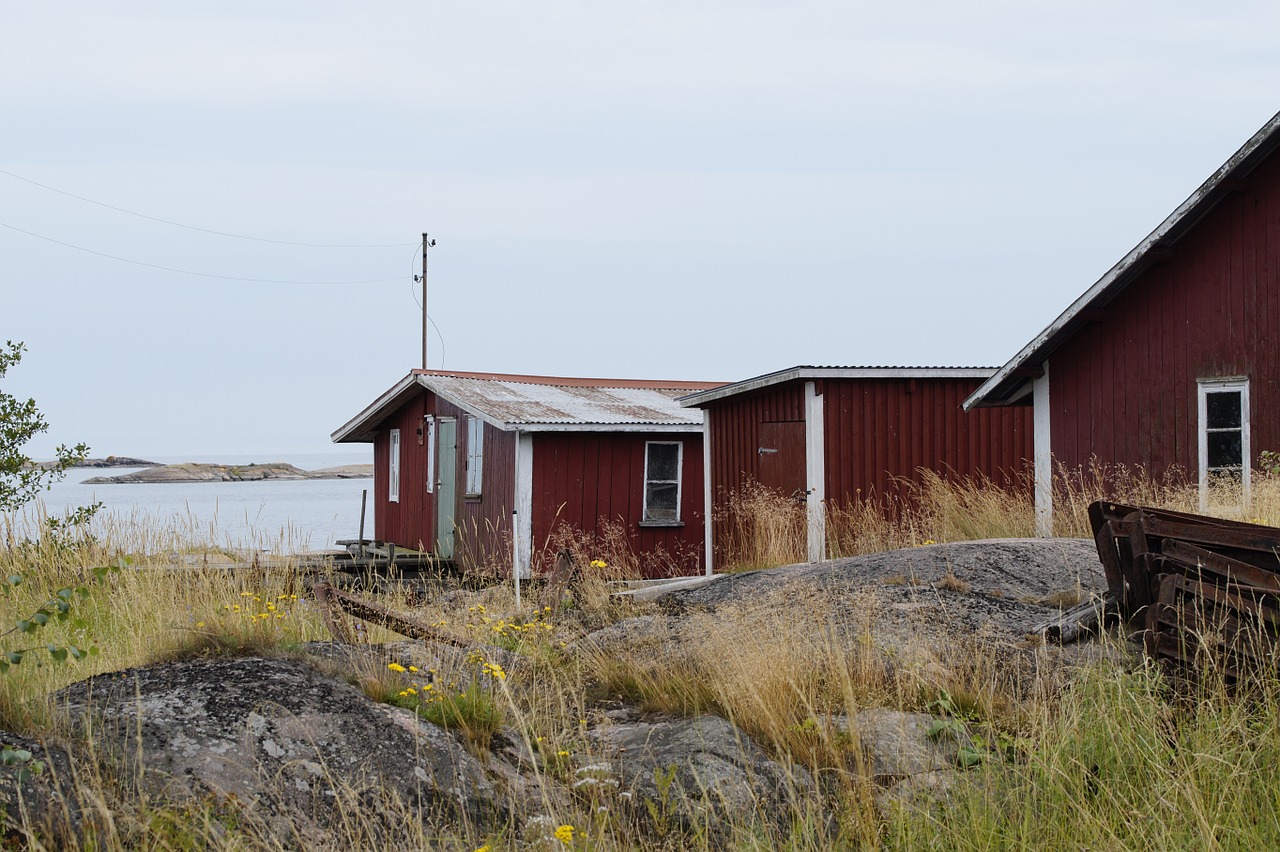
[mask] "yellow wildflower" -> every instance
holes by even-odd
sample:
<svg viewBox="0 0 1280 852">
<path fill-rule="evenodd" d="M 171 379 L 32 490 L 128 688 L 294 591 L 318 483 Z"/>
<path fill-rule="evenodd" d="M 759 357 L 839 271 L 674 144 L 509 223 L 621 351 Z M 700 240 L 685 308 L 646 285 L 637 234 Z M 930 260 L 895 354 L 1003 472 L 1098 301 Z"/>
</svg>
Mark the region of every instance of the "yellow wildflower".
<svg viewBox="0 0 1280 852">
<path fill-rule="evenodd" d="M 559 826 L 555 831 L 554 835 L 556 839 L 566 844 L 572 843 L 575 831 L 574 826 L 567 824 Z"/>
<path fill-rule="evenodd" d="M 388 669 L 398 673 L 402 673 L 406 671 L 405 667 L 398 663 L 393 662 L 388 664 Z"/>
</svg>

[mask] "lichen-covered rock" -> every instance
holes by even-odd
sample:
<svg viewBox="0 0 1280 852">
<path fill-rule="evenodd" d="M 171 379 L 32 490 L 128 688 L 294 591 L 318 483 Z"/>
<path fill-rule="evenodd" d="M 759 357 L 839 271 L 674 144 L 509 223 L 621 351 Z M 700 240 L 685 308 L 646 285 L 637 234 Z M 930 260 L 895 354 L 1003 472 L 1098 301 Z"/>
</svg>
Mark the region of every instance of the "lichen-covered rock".
<svg viewBox="0 0 1280 852">
<path fill-rule="evenodd" d="M 449 821 L 485 825 L 505 818 L 505 808 L 479 762 L 451 735 L 407 711 L 373 702 L 353 686 L 320 674 L 304 664 L 277 659 L 243 658 L 168 663 L 92 678 L 63 689 L 56 699 L 78 725 L 133 770 L 158 794 L 175 797 L 213 795 L 232 797 L 304 838 L 319 833 L 341 807 L 358 806 L 362 820 L 392 822 L 408 808 Z"/>
<path fill-rule="evenodd" d="M 764 823 L 775 823 L 814 791 L 812 778 L 803 767 L 786 767 L 769 758 L 755 742 L 722 717 L 703 715 L 696 718 L 656 722 L 636 722 L 604 727 L 591 732 L 596 745 L 609 761 L 599 766 L 591 783 L 603 787 L 617 787 L 617 799 L 635 819 L 657 829 L 708 830 L 714 833 L 729 823 L 742 825 L 754 817 Z"/>
<path fill-rule="evenodd" d="M 950 770 L 956 767 L 960 739 L 952 729 L 943 729 L 938 735 L 930 735 L 930 727 L 939 720 L 930 714 L 883 709 L 872 709 L 859 712 L 851 721 L 845 716 L 833 720 L 837 730 L 846 730 L 856 737 L 862 769 L 868 772 L 876 783 L 884 785 L 896 782 L 908 777 L 941 770 Z"/>
<path fill-rule="evenodd" d="M 60 747 L 0 730 L 0 745 L 11 760 L 0 764 L 0 810 L 3 814 L 3 834 L 12 837 L 22 824 L 38 827 L 41 832 L 49 837 L 70 842 L 81 835 L 82 807 L 76 792 L 75 780 L 67 752 Z"/>
</svg>

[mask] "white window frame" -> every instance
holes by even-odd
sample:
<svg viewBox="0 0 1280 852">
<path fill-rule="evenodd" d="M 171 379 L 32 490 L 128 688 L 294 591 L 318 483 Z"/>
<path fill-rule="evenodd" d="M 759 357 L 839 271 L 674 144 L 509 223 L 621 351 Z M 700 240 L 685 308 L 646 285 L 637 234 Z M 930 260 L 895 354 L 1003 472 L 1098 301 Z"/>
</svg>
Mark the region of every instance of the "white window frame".
<svg viewBox="0 0 1280 852">
<path fill-rule="evenodd" d="M 464 497 L 481 497 L 483 485 L 483 467 L 484 455 L 483 450 L 484 422 L 481 418 L 469 415 L 467 419 L 467 450 L 466 477 Z"/>
<path fill-rule="evenodd" d="M 645 446 L 644 469 L 644 475 L 642 483 L 642 519 L 640 523 L 654 525 L 677 525 L 682 523 L 681 515 L 683 479 L 683 441 L 646 441 Z M 651 480 L 649 474 L 650 448 L 654 445 L 677 446 L 676 487 L 675 519 L 651 519 L 648 500 L 650 483 L 669 484 L 674 480 Z"/>
<path fill-rule="evenodd" d="M 389 502 L 398 503 L 400 496 L 400 468 L 401 434 L 400 429 L 390 429 L 389 446 Z"/>
<path fill-rule="evenodd" d="M 436 464 L 435 453 L 436 431 L 436 421 L 434 415 L 425 415 L 424 420 L 426 460 L 425 466 L 426 489 L 427 493 L 435 493 L 435 468 Z"/>
<path fill-rule="evenodd" d="M 1250 504 L 1251 468 L 1252 461 L 1251 446 L 1249 380 L 1246 376 L 1214 379 L 1201 379 L 1197 381 L 1198 399 L 1198 475 L 1200 507 L 1203 512 L 1209 509 L 1209 488 L 1207 402 L 1208 394 L 1216 392 L 1239 392 L 1241 396 L 1241 486 L 1243 506 Z"/>
</svg>

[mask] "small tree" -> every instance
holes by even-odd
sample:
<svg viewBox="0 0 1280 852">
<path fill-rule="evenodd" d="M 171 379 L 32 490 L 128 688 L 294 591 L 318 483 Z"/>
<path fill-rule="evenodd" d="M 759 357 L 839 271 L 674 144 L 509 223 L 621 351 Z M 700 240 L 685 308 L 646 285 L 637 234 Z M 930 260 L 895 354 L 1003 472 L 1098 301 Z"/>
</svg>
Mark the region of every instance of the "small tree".
<svg viewBox="0 0 1280 852">
<path fill-rule="evenodd" d="M 18 508 L 60 479 L 68 468 L 84 458 L 89 449 L 83 442 L 71 448 L 60 444 L 56 450 L 56 461 L 43 464 L 36 463 L 25 454 L 24 447 L 34 437 L 47 431 L 48 425 L 32 398 L 22 401 L 0 388 L 0 511 L 9 511 Z M 26 347 L 20 342 L 6 341 L 5 347 L 0 347 L 0 380 L 4 379 L 10 367 L 19 363 Z"/>
</svg>

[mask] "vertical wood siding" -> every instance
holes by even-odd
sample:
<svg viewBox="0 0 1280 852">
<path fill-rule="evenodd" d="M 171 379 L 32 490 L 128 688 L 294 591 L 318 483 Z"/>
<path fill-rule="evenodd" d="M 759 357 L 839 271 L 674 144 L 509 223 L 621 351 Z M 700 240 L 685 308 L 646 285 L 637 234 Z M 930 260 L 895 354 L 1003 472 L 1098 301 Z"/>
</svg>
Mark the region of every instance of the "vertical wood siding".
<svg viewBox="0 0 1280 852">
<path fill-rule="evenodd" d="M 672 559 L 680 572 L 693 573 L 699 567 L 703 540 L 703 478 L 701 433 L 650 433 L 538 432 L 533 437 L 533 542 L 536 555 L 546 547 L 550 536 L 561 523 L 593 535 L 601 535 L 606 523 L 619 523 L 625 529 L 634 551 L 643 555 L 661 552 Z M 645 444 L 650 441 L 680 441 L 683 445 L 680 517 L 684 525 L 677 527 L 640 526 L 643 517 Z M 665 559 L 648 560 L 644 570 L 652 577 L 661 573 Z"/>
<path fill-rule="evenodd" d="M 428 412 L 428 394 L 424 393 L 400 408 L 378 428 L 374 443 L 374 538 L 407 547 L 429 550 L 434 543 L 431 509 L 425 483 L 426 467 L 425 439 L 420 447 L 417 429 L 423 424 L 423 416 Z M 400 428 L 400 488 L 399 503 L 389 503 L 389 475 L 390 429 Z"/>
<path fill-rule="evenodd" d="M 478 498 L 466 497 L 468 444 L 467 413 L 443 399 L 435 398 L 436 416 L 453 417 L 457 420 L 456 503 L 454 509 L 455 527 L 455 560 L 466 569 L 488 567 L 510 571 L 512 556 L 510 532 L 510 518 L 515 496 L 515 433 L 503 431 L 488 424 L 484 425 L 481 493 Z"/>
<path fill-rule="evenodd" d="M 827 380 L 819 383 L 818 391 L 824 395 L 827 504 L 838 505 L 860 497 L 884 496 L 895 492 L 895 480 L 920 481 L 922 468 L 950 478 L 985 476 L 1001 484 L 1014 484 L 1027 469 L 1033 454 L 1032 416 L 1030 407 L 980 409 L 965 414 L 960 404 L 982 381 L 975 379 L 925 378 L 907 379 Z"/>
<path fill-rule="evenodd" d="M 982 409 L 966 414 L 960 404 L 981 382 L 976 379 L 922 378 L 918 379 L 830 379 L 817 381 L 816 391 L 824 396 L 825 489 L 828 506 L 843 505 L 856 498 L 889 493 L 895 479 L 918 480 L 921 467 L 947 475 L 986 475 L 999 482 L 1023 475 L 1033 456 L 1032 416 L 1030 407 Z M 761 424 L 804 419 L 804 379 L 793 381 L 711 403 L 713 518 L 727 513 L 729 495 L 748 481 L 761 481 Z M 804 455 L 802 446 L 789 462 L 797 467 L 798 480 L 804 482 Z M 727 523 L 714 525 L 716 550 L 724 548 Z"/>
<path fill-rule="evenodd" d="M 1175 465 L 1194 479 L 1197 471 L 1197 379 L 1246 375 L 1250 381 L 1252 452 L 1280 449 L 1280 419 L 1272 415 L 1280 405 L 1280 281 L 1280 158 L 1273 157 L 1247 177 L 1243 190 L 1224 200 L 1172 247 L 1171 255 L 1139 276 L 1119 297 L 1101 309 L 1098 320 L 1082 328 L 1049 356 L 1051 447 L 1055 461 L 1073 468 L 1097 461 L 1140 465 L 1157 477 Z"/>
</svg>

